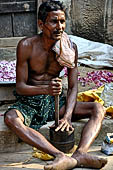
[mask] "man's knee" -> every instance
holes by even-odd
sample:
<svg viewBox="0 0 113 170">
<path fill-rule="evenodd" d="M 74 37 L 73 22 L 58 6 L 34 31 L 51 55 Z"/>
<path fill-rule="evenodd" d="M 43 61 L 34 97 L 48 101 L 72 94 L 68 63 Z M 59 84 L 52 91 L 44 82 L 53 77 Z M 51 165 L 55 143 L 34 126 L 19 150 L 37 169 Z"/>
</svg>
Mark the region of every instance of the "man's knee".
<svg viewBox="0 0 113 170">
<path fill-rule="evenodd" d="M 101 119 L 103 119 L 105 115 L 106 112 L 104 107 L 99 103 L 97 103 L 95 102 L 93 107 L 94 115 L 95 116 Z"/>
<path fill-rule="evenodd" d="M 10 126 L 9 125 L 13 124 L 15 120 L 17 117 L 16 111 L 15 110 L 11 110 L 9 111 L 5 114 L 4 121 L 6 124 L 6 125 Z"/>
</svg>

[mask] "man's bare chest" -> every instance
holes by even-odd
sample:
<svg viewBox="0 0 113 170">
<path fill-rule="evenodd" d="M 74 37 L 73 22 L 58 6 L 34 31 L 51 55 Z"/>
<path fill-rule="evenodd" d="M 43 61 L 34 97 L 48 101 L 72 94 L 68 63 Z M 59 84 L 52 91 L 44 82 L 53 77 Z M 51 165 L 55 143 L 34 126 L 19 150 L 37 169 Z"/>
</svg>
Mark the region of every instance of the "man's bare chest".
<svg viewBox="0 0 113 170">
<path fill-rule="evenodd" d="M 29 66 L 30 70 L 36 72 L 38 74 L 48 73 L 49 74 L 56 74 L 60 71 L 61 71 L 62 68 L 57 61 L 56 58 L 55 54 L 52 52 L 42 52 L 44 53 L 40 53 L 36 54 L 36 53 L 30 57 L 29 64 Z"/>
</svg>

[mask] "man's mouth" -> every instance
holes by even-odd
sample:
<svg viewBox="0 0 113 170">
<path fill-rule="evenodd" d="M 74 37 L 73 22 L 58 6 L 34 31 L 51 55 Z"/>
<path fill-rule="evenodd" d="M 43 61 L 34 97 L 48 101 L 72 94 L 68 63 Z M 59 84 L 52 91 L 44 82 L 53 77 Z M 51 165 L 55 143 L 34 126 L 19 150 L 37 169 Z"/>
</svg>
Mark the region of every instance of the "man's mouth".
<svg viewBox="0 0 113 170">
<path fill-rule="evenodd" d="M 60 35 L 64 32 L 54 32 L 55 35 Z"/>
</svg>

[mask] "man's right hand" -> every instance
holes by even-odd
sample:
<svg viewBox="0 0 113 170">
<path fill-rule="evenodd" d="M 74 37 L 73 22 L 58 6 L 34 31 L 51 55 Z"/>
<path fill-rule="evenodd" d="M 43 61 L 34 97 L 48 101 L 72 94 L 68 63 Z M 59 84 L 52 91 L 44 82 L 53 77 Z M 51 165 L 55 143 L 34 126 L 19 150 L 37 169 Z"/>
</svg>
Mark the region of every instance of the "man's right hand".
<svg viewBox="0 0 113 170">
<path fill-rule="evenodd" d="M 58 78 L 53 78 L 50 83 L 49 88 L 49 95 L 53 96 L 60 95 L 62 91 L 62 79 Z"/>
</svg>

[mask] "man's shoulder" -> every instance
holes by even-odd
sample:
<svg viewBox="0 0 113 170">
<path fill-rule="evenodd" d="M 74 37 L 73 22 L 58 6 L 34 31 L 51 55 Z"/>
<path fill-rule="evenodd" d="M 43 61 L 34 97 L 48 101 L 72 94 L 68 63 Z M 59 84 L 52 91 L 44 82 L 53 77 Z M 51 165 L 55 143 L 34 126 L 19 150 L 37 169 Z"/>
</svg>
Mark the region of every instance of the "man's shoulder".
<svg viewBox="0 0 113 170">
<path fill-rule="evenodd" d="M 35 45 L 39 38 L 38 37 L 40 36 L 37 35 L 35 36 L 29 37 L 25 37 L 19 41 L 18 45 L 17 46 L 17 57 L 22 58 L 20 57 L 25 58 L 27 58 L 27 60 L 29 56 L 31 56 L 33 49 L 34 45 Z"/>
<path fill-rule="evenodd" d="M 35 42 L 39 40 L 39 35 L 35 35 L 31 37 L 25 37 L 20 40 L 18 44 L 18 45 L 26 47 L 25 46 L 27 47 L 32 46 Z"/>
</svg>

